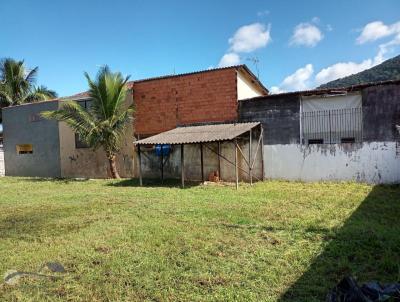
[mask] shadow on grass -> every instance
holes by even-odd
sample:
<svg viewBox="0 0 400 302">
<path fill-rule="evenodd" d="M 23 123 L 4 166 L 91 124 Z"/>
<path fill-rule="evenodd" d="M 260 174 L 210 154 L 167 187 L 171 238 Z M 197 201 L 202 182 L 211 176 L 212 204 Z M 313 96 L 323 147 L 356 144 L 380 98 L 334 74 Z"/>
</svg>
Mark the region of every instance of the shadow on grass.
<svg viewBox="0 0 400 302">
<path fill-rule="evenodd" d="M 330 241 L 324 250 L 312 263 L 305 273 L 280 297 L 279 301 L 324 301 L 327 293 L 343 277 L 349 275 L 355 276 L 361 282 L 375 280 L 383 282 L 397 282 L 400 278 L 400 186 L 375 186 L 371 192 L 345 223 L 342 227 L 325 239 Z"/>
<path fill-rule="evenodd" d="M 81 210 L 80 208 L 63 208 L 49 209 L 44 207 L 42 208 L 36 208 L 29 211 L 17 211 L 8 213 L 8 215 L 0 219 L 0 239 L 9 239 L 26 241 L 37 240 L 42 236 L 63 236 L 69 233 L 76 232 L 88 227 L 99 218 L 85 217 L 81 217 L 80 219 L 76 219 L 77 214 L 79 214 Z M 64 222 L 60 222 L 60 220 L 64 220 Z"/>
<path fill-rule="evenodd" d="M 62 183 L 66 183 L 81 182 L 85 182 L 89 180 L 90 179 L 84 178 L 55 178 L 37 177 L 24 177 L 19 179 L 23 180 L 21 181 L 32 182 L 47 182 Z"/>
<path fill-rule="evenodd" d="M 165 179 L 163 182 L 159 179 L 149 179 L 145 178 L 147 179 L 143 179 L 143 187 L 181 187 L 181 180 L 177 179 Z M 122 187 L 140 187 L 139 180 L 140 179 L 134 178 L 132 179 L 115 180 L 111 182 L 106 184 L 107 186 Z M 201 183 L 202 182 L 185 181 L 185 188 L 189 188 L 200 185 Z"/>
</svg>

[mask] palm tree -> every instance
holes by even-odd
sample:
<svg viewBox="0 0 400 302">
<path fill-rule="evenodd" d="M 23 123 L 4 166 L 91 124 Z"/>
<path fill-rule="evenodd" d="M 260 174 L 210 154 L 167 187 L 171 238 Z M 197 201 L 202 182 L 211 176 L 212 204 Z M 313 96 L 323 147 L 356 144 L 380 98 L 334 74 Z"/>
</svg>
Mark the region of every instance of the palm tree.
<svg viewBox="0 0 400 302">
<path fill-rule="evenodd" d="M 57 97 L 56 92 L 48 89 L 44 86 L 35 86 L 36 78 L 38 71 L 38 67 L 33 68 L 32 70 L 28 70 L 25 66 L 23 61 L 19 61 L 9 58 L 0 60 L 0 108 L 9 106 L 18 105 L 24 103 L 41 101 Z"/>
<path fill-rule="evenodd" d="M 125 103 L 127 92 L 127 88 L 126 84 L 129 77 L 124 78 L 120 72 L 112 73 L 107 66 L 103 66 L 99 71 L 94 82 L 87 73 L 84 74 L 88 82 L 89 88 L 88 92 L 91 103 L 87 111 L 75 101 L 67 101 L 61 106 L 59 110 L 43 112 L 42 115 L 46 118 L 65 122 L 78 134 L 80 138 L 94 150 L 103 147 L 110 166 L 111 174 L 113 178 L 120 178 L 115 162 L 116 154 L 120 151 L 122 144 L 126 125 L 132 120 L 134 110 L 133 105 L 129 106 Z"/>
</svg>

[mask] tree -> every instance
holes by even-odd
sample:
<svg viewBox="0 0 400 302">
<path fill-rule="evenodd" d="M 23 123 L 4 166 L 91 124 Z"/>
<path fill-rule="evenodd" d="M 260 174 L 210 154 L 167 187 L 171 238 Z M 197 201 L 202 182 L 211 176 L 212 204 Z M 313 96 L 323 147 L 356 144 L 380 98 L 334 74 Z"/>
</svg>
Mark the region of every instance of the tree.
<svg viewBox="0 0 400 302">
<path fill-rule="evenodd" d="M 33 68 L 32 70 L 28 70 L 25 66 L 23 60 L 19 61 L 9 58 L 0 60 L 0 108 L 10 106 L 17 105 L 25 103 L 41 101 L 57 97 L 56 91 L 50 90 L 44 86 L 35 86 L 36 78 L 38 71 L 38 67 Z"/>
<path fill-rule="evenodd" d="M 120 72 L 112 73 L 107 66 L 100 68 L 94 82 L 87 73 L 84 74 L 88 82 L 89 88 L 88 94 L 91 101 L 89 108 L 86 110 L 75 101 L 67 101 L 61 105 L 60 110 L 43 112 L 41 115 L 48 119 L 53 119 L 66 122 L 79 136 L 80 138 L 94 150 L 103 147 L 110 166 L 111 174 L 113 178 L 120 178 L 116 165 L 115 159 L 122 146 L 126 126 L 133 118 L 134 109 L 133 105 L 129 106 L 125 103 L 127 92 L 127 83 L 129 76 L 124 78 Z"/>
</svg>

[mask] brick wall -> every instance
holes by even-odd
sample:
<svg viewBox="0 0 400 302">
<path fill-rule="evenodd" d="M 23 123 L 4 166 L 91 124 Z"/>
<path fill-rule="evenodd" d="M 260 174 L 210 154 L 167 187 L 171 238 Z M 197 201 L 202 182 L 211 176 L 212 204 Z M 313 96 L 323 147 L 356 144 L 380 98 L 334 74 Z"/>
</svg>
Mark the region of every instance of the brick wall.
<svg viewBox="0 0 400 302">
<path fill-rule="evenodd" d="M 201 73 L 134 82 L 133 86 L 134 92 L 134 100 L 136 107 L 135 133 L 144 136 L 155 134 L 175 128 L 178 125 L 182 125 L 201 122 L 224 122 L 237 120 L 238 116 L 237 107 L 237 82 L 236 69 L 232 68 Z"/>
</svg>

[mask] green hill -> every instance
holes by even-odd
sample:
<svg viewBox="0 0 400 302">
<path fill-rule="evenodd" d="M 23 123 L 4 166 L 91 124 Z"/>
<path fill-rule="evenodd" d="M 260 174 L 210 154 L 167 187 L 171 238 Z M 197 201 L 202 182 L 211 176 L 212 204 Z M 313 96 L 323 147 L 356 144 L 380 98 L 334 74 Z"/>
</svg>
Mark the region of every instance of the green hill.
<svg viewBox="0 0 400 302">
<path fill-rule="evenodd" d="M 387 60 L 380 64 L 376 66 L 358 73 L 342 78 L 329 82 L 318 87 L 319 88 L 332 88 L 345 87 L 365 83 L 384 81 L 391 80 L 400 80 L 400 55 L 399 55 L 391 59 Z"/>
</svg>

